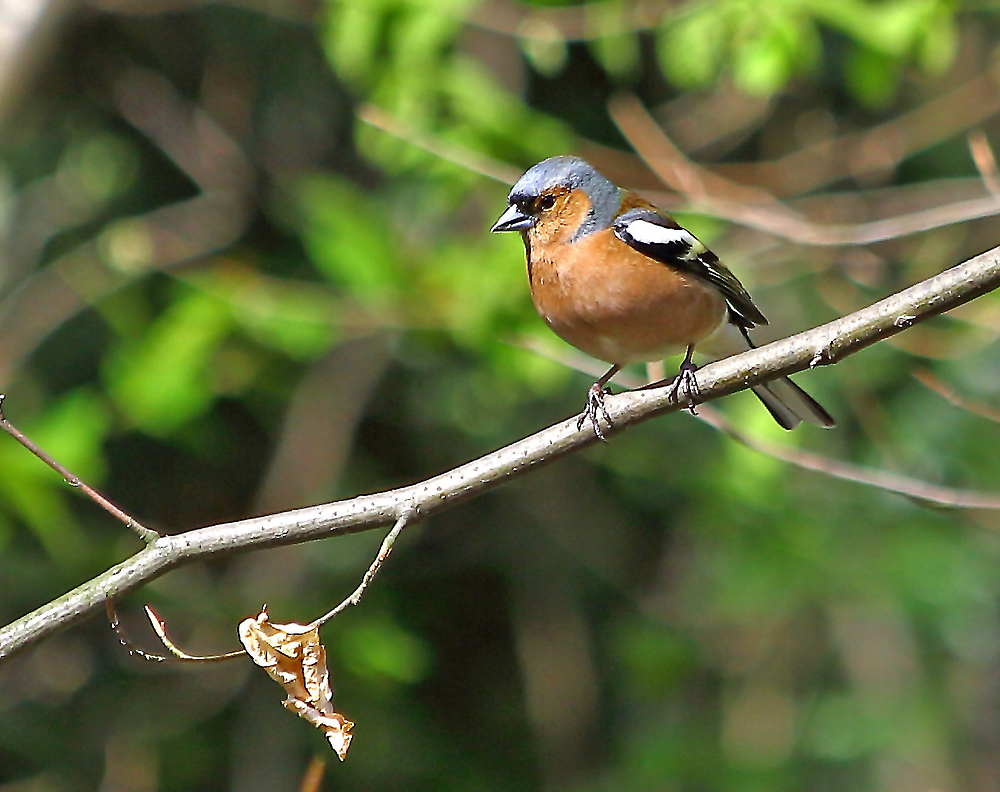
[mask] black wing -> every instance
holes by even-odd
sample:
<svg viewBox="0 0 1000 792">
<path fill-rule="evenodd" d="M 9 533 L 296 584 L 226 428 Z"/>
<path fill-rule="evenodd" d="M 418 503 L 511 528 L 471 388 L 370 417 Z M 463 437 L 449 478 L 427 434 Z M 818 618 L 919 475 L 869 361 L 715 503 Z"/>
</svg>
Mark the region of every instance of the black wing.
<svg viewBox="0 0 1000 792">
<path fill-rule="evenodd" d="M 718 288 L 727 301 L 731 321 L 743 329 L 768 323 L 738 279 L 720 261 L 718 257 L 689 232 L 667 216 L 648 208 L 635 208 L 622 213 L 613 223 L 613 230 L 620 239 L 638 251 L 663 264 L 696 275 Z"/>
</svg>

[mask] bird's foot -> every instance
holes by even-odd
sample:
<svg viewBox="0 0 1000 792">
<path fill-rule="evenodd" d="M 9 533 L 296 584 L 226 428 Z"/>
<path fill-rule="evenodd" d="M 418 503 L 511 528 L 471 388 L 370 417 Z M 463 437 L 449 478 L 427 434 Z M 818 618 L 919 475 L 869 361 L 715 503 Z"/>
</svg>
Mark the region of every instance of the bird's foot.
<svg viewBox="0 0 1000 792">
<path fill-rule="evenodd" d="M 696 414 L 695 401 L 700 395 L 700 390 L 695 375 L 697 366 L 688 359 L 682 362 L 677 375 L 669 387 L 669 394 L 672 400 L 677 402 L 686 401 L 687 409 L 694 415 Z"/>
<path fill-rule="evenodd" d="M 577 430 L 581 429 L 585 421 L 589 420 L 598 438 L 606 443 L 606 438 L 600 426 L 600 418 L 602 415 L 609 428 L 615 425 L 607 412 L 604 402 L 605 396 L 611 393 L 610 388 L 604 387 L 600 382 L 595 382 L 588 391 L 585 409 L 577 421 Z"/>
</svg>

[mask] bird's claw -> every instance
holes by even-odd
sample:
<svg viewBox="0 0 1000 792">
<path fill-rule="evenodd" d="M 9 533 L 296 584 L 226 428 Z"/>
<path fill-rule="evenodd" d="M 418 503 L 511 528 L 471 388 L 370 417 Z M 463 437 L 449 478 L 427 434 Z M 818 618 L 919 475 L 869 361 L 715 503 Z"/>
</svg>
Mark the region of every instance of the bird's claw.
<svg viewBox="0 0 1000 792">
<path fill-rule="evenodd" d="M 672 400 L 679 403 L 683 400 L 687 403 L 687 408 L 692 415 L 696 415 L 695 401 L 700 395 L 700 390 L 695 375 L 698 366 L 687 360 L 682 364 L 678 373 L 669 388 L 669 394 Z"/>
<path fill-rule="evenodd" d="M 577 421 L 577 430 L 581 429 L 585 421 L 589 420 L 598 438 L 606 443 L 606 438 L 600 426 L 600 418 L 602 415 L 609 428 L 613 427 L 614 423 L 607 412 L 604 402 L 605 396 L 611 393 L 610 388 L 603 387 L 598 383 L 594 383 L 588 391 L 585 409 Z"/>
</svg>

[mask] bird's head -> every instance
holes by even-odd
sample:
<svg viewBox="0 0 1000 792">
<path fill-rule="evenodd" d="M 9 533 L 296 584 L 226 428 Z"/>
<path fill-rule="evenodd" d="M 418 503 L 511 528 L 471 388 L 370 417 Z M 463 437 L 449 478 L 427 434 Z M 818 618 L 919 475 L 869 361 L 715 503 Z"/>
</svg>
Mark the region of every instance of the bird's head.
<svg viewBox="0 0 1000 792">
<path fill-rule="evenodd" d="M 520 231 L 525 233 L 537 226 L 547 226 L 553 235 L 569 233 L 574 241 L 594 231 L 609 227 L 621 204 L 621 190 L 585 161 L 577 157 L 564 155 L 547 159 L 533 166 L 514 185 L 508 196 L 508 208 L 492 227 L 491 232 Z"/>
</svg>

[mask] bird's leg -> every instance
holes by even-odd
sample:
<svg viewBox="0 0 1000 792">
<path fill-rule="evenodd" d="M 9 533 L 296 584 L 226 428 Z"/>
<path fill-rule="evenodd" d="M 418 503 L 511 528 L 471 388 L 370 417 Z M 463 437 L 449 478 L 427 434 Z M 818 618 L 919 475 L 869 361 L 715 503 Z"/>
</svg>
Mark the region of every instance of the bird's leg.
<svg viewBox="0 0 1000 792">
<path fill-rule="evenodd" d="M 589 388 L 585 409 L 578 419 L 577 430 L 581 429 L 585 421 L 589 419 L 598 438 L 603 441 L 607 441 L 600 427 L 600 414 L 603 416 L 609 427 L 614 425 L 605 407 L 604 400 L 605 395 L 610 394 L 610 388 L 605 387 L 607 383 L 620 369 L 621 365 L 614 365 Z"/>
<path fill-rule="evenodd" d="M 692 414 L 695 414 L 694 400 L 700 393 L 694 373 L 698 368 L 692 361 L 694 346 L 689 345 L 676 377 L 669 381 L 669 394 L 674 401 L 679 401 L 682 393 Z M 668 384 L 668 380 L 661 380 L 638 388 L 644 390 L 661 387 Z"/>
<path fill-rule="evenodd" d="M 670 397 L 676 401 L 680 401 L 680 395 L 682 391 L 690 412 L 696 415 L 694 400 L 699 396 L 700 392 L 694 373 L 698 368 L 692 361 L 694 345 L 689 345 L 678 372 L 669 389 Z"/>
</svg>

